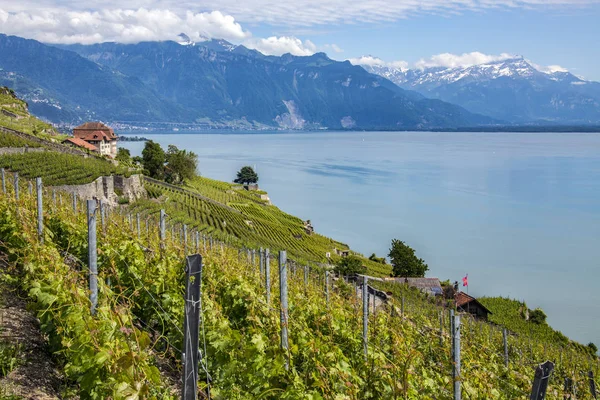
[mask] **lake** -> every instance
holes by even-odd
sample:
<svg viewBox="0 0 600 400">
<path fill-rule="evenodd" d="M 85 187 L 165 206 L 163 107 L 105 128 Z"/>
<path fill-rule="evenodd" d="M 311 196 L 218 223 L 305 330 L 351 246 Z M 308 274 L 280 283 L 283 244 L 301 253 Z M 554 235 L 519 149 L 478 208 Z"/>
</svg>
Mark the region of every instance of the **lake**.
<svg viewBox="0 0 600 400">
<path fill-rule="evenodd" d="M 158 134 L 135 133 L 159 142 L 165 149 L 169 143 L 199 154 L 199 170 L 203 176 L 231 182 L 239 168 L 245 165 L 256 166 L 260 187 L 268 192 L 274 204 L 289 213 L 310 221 L 318 232 L 344 242 L 367 256 L 374 252 L 379 256 L 387 255 L 391 238 L 397 238 L 409 244 L 430 265 L 428 275 L 458 281 L 468 272 L 471 296 L 506 296 L 526 301 L 529 308 L 542 307 L 548 315 L 548 323 L 584 344 L 600 341 L 600 134 L 558 133 L 438 133 L 416 132 L 319 132 L 294 133 Z M 141 152 L 144 142 L 120 142 L 138 156 Z"/>
</svg>

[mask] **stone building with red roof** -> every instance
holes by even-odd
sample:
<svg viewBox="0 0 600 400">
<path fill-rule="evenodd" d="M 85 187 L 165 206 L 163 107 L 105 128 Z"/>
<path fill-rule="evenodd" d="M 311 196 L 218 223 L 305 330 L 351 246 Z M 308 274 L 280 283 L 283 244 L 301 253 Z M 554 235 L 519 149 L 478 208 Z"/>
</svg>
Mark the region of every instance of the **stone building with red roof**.
<svg viewBox="0 0 600 400">
<path fill-rule="evenodd" d="M 87 122 L 73 129 L 73 135 L 75 139 L 79 139 L 97 148 L 97 151 L 102 155 L 106 155 L 110 157 L 115 158 L 117 154 L 117 143 L 118 137 L 111 128 L 100 122 Z"/>
</svg>

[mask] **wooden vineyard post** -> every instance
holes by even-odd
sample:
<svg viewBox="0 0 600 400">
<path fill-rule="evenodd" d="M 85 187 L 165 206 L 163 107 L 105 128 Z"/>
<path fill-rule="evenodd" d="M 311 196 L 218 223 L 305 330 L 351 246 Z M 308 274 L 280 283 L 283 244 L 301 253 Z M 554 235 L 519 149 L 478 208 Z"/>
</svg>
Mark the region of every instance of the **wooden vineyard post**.
<svg viewBox="0 0 600 400">
<path fill-rule="evenodd" d="M 267 247 L 267 249 L 265 249 L 265 280 L 266 300 L 268 306 L 270 303 L 271 286 L 270 273 L 270 251 Z"/>
<path fill-rule="evenodd" d="M 508 369 L 509 363 L 508 347 L 507 334 L 507 329 L 505 328 L 503 328 L 503 339 L 504 353 L 504 357 L 505 367 L 507 367 Z"/>
<path fill-rule="evenodd" d="M 97 204 L 95 200 L 87 200 L 87 211 L 88 233 L 88 255 L 89 277 L 90 296 L 91 308 L 91 314 L 95 316 L 98 296 L 97 273 L 97 248 L 96 225 L 96 212 Z"/>
<path fill-rule="evenodd" d="M 54 188 L 52 192 L 52 197 L 53 205 L 54 209 L 56 209 L 57 203 L 56 191 Z"/>
<path fill-rule="evenodd" d="M 310 266 L 306 265 L 304 267 L 304 282 L 305 290 L 308 284 L 309 271 L 309 267 Z"/>
<path fill-rule="evenodd" d="M 443 317 L 443 313 L 444 312 L 440 311 L 439 316 L 440 325 L 439 336 L 439 342 L 441 348 L 443 345 L 443 326 L 444 322 Z"/>
<path fill-rule="evenodd" d="M 454 395 L 453 400 L 461 400 L 461 377 L 460 373 L 461 367 L 461 361 L 460 354 L 461 356 L 460 335 L 460 315 L 455 315 L 453 309 L 451 312 L 451 320 L 452 348 L 453 369 L 452 376 L 453 374 Z"/>
<path fill-rule="evenodd" d="M 363 344 L 364 356 L 367 360 L 368 352 L 368 317 L 369 313 L 368 294 L 368 280 L 367 276 L 363 276 L 362 296 L 363 308 Z"/>
<path fill-rule="evenodd" d="M 18 172 L 15 172 L 14 175 L 14 185 L 15 195 L 15 199 L 18 203 L 19 199 L 19 177 Z"/>
<path fill-rule="evenodd" d="M 183 233 L 184 251 L 184 255 L 186 255 L 188 251 L 187 246 L 188 233 L 186 224 L 184 224 L 183 227 Z"/>
<path fill-rule="evenodd" d="M 106 209 L 104 201 L 100 200 L 99 204 L 100 206 L 101 224 L 103 237 L 104 236 L 106 235 Z"/>
<path fill-rule="evenodd" d="M 330 273 L 327 269 L 325 272 L 325 286 L 326 302 L 326 306 L 329 307 L 329 302 L 330 296 L 329 289 Z"/>
<path fill-rule="evenodd" d="M 531 396 L 530 395 L 530 400 L 543 400 L 545 399 L 548 386 L 550 378 L 554 369 L 554 364 L 550 361 L 546 361 L 546 362 L 537 366 L 535 373 Z"/>
<path fill-rule="evenodd" d="M 141 237 L 141 233 L 140 218 L 140 214 L 138 213 L 136 213 L 136 224 L 137 236 L 139 240 Z"/>
<path fill-rule="evenodd" d="M 259 250 L 259 265 L 260 275 L 262 278 L 262 276 L 264 272 L 264 251 L 262 247 Z"/>
<path fill-rule="evenodd" d="M 199 245 L 199 233 L 196 229 L 195 234 L 195 245 L 196 251 L 198 254 L 200 250 Z"/>
<path fill-rule="evenodd" d="M 73 212 L 76 214 L 77 212 L 77 193 L 75 192 L 73 192 L 72 199 Z"/>
<path fill-rule="evenodd" d="M 166 219 L 166 214 L 164 209 L 160 210 L 159 230 L 160 248 L 161 252 L 164 252 L 165 248 L 165 237 L 166 233 L 165 231 L 166 225 L 165 227 Z"/>
<path fill-rule="evenodd" d="M 33 188 L 31 181 L 28 181 L 28 193 L 31 197 Z"/>
<path fill-rule="evenodd" d="M 41 177 L 37 177 L 36 180 L 37 205 L 37 232 L 39 241 L 42 245 L 44 243 L 43 228 L 43 206 L 42 185 L 42 181 Z"/>
<path fill-rule="evenodd" d="M 199 352 L 198 346 L 199 344 L 200 308 L 201 285 L 202 273 L 202 256 L 198 254 L 186 256 L 186 268 L 187 280 L 185 296 L 184 315 L 184 340 L 182 352 L 183 361 L 182 400 L 197 400 L 197 395 L 198 374 Z"/>
<path fill-rule="evenodd" d="M 5 194 L 6 194 L 6 181 L 5 172 L 4 168 L 1 168 L 0 171 L 1 175 L 2 187 L 2 193 Z"/>
<path fill-rule="evenodd" d="M 285 365 L 286 370 L 289 370 L 289 359 L 288 328 L 288 297 L 286 257 L 286 251 L 279 251 L 279 266 L 280 288 L 280 301 L 281 305 L 280 314 L 281 336 L 281 346 L 286 354 L 285 356 L 286 360 Z"/>
<path fill-rule="evenodd" d="M 588 373 L 588 374 L 590 389 L 591 396 L 595 399 L 597 399 L 596 386 L 594 379 L 594 375 L 592 370 L 591 369 Z"/>
<path fill-rule="evenodd" d="M 563 396 L 563 400 L 568 400 L 572 399 L 572 394 L 573 382 L 571 378 L 565 377 L 564 380 L 564 385 L 563 392 L 564 390 Z"/>
</svg>

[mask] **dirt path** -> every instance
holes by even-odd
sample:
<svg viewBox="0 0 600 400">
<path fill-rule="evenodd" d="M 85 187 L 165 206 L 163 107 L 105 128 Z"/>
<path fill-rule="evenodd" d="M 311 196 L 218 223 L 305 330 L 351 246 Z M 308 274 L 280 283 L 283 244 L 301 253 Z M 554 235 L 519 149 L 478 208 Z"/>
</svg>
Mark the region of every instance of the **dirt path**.
<svg viewBox="0 0 600 400">
<path fill-rule="evenodd" d="M 23 399 L 47 400 L 52 399 L 61 399 L 60 393 L 63 383 L 63 379 L 49 352 L 44 338 L 40 330 L 38 321 L 26 308 L 26 300 L 20 297 L 18 293 L 9 289 L 4 285 L 0 283 L 0 341 L 22 345 L 19 353 L 20 365 L 5 377 L 0 379 L 0 395 L 15 395 Z M 4 271 L 0 265 L 0 276 Z"/>
</svg>

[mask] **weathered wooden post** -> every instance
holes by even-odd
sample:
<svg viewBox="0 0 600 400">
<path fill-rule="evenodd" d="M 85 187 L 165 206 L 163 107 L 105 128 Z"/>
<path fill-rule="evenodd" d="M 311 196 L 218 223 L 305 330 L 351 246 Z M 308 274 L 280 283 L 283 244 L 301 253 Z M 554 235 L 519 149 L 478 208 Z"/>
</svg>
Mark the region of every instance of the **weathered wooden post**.
<svg viewBox="0 0 600 400">
<path fill-rule="evenodd" d="M 264 270 L 264 251 L 262 247 L 260 247 L 259 252 L 259 268 L 261 277 L 263 276 Z"/>
<path fill-rule="evenodd" d="M 593 398 L 597 400 L 596 386 L 594 378 L 594 375 L 592 370 L 591 369 L 588 373 L 589 382 L 590 388 L 590 392 Z"/>
<path fill-rule="evenodd" d="M 104 201 L 100 199 L 99 203 L 100 209 L 101 221 L 102 233 L 104 237 L 106 234 L 106 206 Z"/>
<path fill-rule="evenodd" d="M 2 190 L 3 194 L 6 194 L 6 181 L 5 172 L 4 168 L 0 168 L 1 177 L 2 183 Z"/>
<path fill-rule="evenodd" d="M 77 193 L 75 192 L 73 192 L 72 199 L 72 204 L 74 213 L 76 214 L 78 210 L 77 209 Z"/>
<path fill-rule="evenodd" d="M 14 172 L 14 185 L 15 195 L 15 199 L 18 203 L 19 199 L 19 177 L 18 172 Z"/>
<path fill-rule="evenodd" d="M 564 379 L 564 383 L 563 392 L 564 390 L 563 396 L 563 400 L 567 400 L 572 399 L 572 395 L 573 382 L 570 378 L 566 377 Z"/>
<path fill-rule="evenodd" d="M 289 355 L 288 351 L 289 347 L 288 342 L 288 293 L 287 280 L 286 251 L 279 251 L 279 266 L 280 288 L 280 301 L 281 305 L 280 314 L 281 336 L 281 346 L 286 354 L 286 358 L 285 367 L 287 371 L 289 368 Z"/>
<path fill-rule="evenodd" d="M 41 177 L 37 177 L 36 180 L 37 204 L 37 228 L 38 238 L 41 244 L 45 243 L 44 242 L 43 221 L 43 206 L 42 185 L 42 181 Z"/>
<path fill-rule="evenodd" d="M 535 371 L 534 380 L 530 400 L 543 400 L 545 399 L 550 377 L 554 369 L 554 365 L 551 361 L 546 361 L 545 363 L 538 365 Z"/>
<path fill-rule="evenodd" d="M 304 285 L 306 290 L 307 284 L 308 286 L 309 271 L 309 267 L 310 266 L 306 265 L 304 267 Z"/>
<path fill-rule="evenodd" d="M 160 248 L 161 252 L 164 252 L 165 248 L 165 241 L 166 231 L 165 233 L 166 225 L 166 214 L 164 209 L 160 210 L 159 230 Z"/>
<path fill-rule="evenodd" d="M 138 213 L 136 213 L 136 224 L 137 236 L 139 240 L 141 237 L 141 231 L 140 218 L 140 214 Z"/>
<path fill-rule="evenodd" d="M 368 317 L 369 313 L 368 294 L 368 280 L 367 276 L 363 276 L 362 298 L 363 306 L 363 344 L 364 356 L 367 360 L 368 352 Z"/>
<path fill-rule="evenodd" d="M 255 266 L 256 264 L 255 249 L 252 249 L 251 252 L 252 262 L 252 266 Z"/>
<path fill-rule="evenodd" d="M 52 195 L 53 207 L 56 208 L 57 204 L 56 190 L 54 188 L 52 191 Z"/>
<path fill-rule="evenodd" d="M 439 313 L 440 328 L 439 333 L 439 339 L 440 347 L 444 346 L 443 345 L 443 323 L 444 325 L 443 317 L 443 313 L 441 310 Z"/>
<path fill-rule="evenodd" d="M 187 248 L 187 237 L 188 239 L 187 225 L 185 224 L 183 224 L 183 233 L 184 251 L 184 255 L 187 254 L 188 249 Z"/>
<path fill-rule="evenodd" d="M 460 352 L 461 354 L 460 345 L 460 315 L 455 315 L 453 310 L 451 310 L 452 340 L 452 348 L 453 368 L 452 373 L 453 377 L 454 393 L 453 400 L 461 400 L 461 374 L 460 376 L 461 363 Z"/>
<path fill-rule="evenodd" d="M 267 247 L 265 250 L 265 281 L 266 299 L 267 305 L 270 304 L 271 285 L 270 274 L 270 251 Z"/>
<path fill-rule="evenodd" d="M 198 347 L 199 343 L 200 307 L 201 286 L 202 272 L 202 256 L 198 254 L 186 256 L 186 268 L 187 280 L 185 297 L 184 316 L 184 340 L 182 352 L 183 361 L 182 396 L 182 400 L 197 400 L 197 394 L 199 351 Z"/>
<path fill-rule="evenodd" d="M 30 197 L 32 195 L 33 187 L 32 182 L 30 181 L 28 181 L 28 193 Z"/>
<path fill-rule="evenodd" d="M 91 308 L 91 314 L 95 316 L 98 296 L 97 275 L 97 248 L 96 225 L 96 211 L 97 205 L 95 200 L 87 200 L 87 211 L 88 233 L 88 255 L 89 277 L 90 296 Z"/>
<path fill-rule="evenodd" d="M 503 328 L 503 339 L 504 353 L 504 357 L 505 367 L 507 367 L 508 369 L 509 363 L 508 345 L 507 334 L 507 329 L 505 328 Z"/>
<path fill-rule="evenodd" d="M 200 252 L 199 243 L 199 233 L 196 229 L 195 234 L 195 243 L 196 253 L 198 253 Z"/>
<path fill-rule="evenodd" d="M 325 283 L 326 301 L 326 306 L 329 307 L 329 286 L 330 274 L 328 270 L 326 270 L 325 273 Z"/>
</svg>

